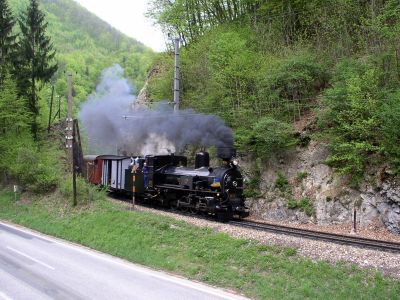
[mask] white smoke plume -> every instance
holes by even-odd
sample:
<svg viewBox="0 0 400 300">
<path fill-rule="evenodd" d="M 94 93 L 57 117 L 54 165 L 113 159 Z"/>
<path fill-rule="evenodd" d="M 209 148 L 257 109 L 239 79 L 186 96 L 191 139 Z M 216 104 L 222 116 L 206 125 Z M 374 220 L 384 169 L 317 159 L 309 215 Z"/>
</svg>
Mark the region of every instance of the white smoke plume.
<svg viewBox="0 0 400 300">
<path fill-rule="evenodd" d="M 123 77 L 124 70 L 118 65 L 114 65 L 102 72 L 101 78 L 96 90 L 82 106 L 79 117 L 88 136 L 90 152 L 100 154 L 115 154 L 124 152 L 128 155 L 165 154 L 171 152 L 180 152 L 188 145 L 226 147 L 232 147 L 233 143 L 232 130 L 226 126 L 218 116 L 196 113 L 192 110 L 181 110 L 177 112 L 173 111 L 171 105 L 165 102 L 158 104 L 152 109 L 135 104 L 136 99 L 133 94 L 133 90 L 127 79 Z"/>
</svg>

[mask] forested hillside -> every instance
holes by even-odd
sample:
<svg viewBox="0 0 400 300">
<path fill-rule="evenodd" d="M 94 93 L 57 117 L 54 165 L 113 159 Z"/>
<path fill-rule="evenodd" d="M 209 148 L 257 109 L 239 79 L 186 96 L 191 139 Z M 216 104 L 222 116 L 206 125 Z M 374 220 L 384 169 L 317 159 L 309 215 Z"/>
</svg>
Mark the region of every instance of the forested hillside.
<svg viewBox="0 0 400 300">
<path fill-rule="evenodd" d="M 363 177 L 364 170 L 369 166 L 387 163 L 400 170 L 400 5 L 398 0 L 341 0 L 337 1 L 307 0 L 264 1 L 228 0 L 179 0 L 175 1 L 153 1 L 149 14 L 167 31 L 174 32 L 182 37 L 184 46 L 182 50 L 182 105 L 199 111 L 219 114 L 235 130 L 237 145 L 243 154 L 253 153 L 255 159 L 265 160 L 291 147 L 304 144 L 311 138 L 329 142 L 331 153 L 328 163 L 342 174 L 350 174 L 352 184 L 356 185 Z M 159 65 L 162 72 L 153 78 L 149 86 L 149 97 L 154 101 L 170 97 L 172 72 L 172 60 L 169 55 L 159 56 Z M 306 119 L 314 121 L 309 126 L 313 135 L 303 138 L 299 125 Z"/>
<path fill-rule="evenodd" d="M 58 73 L 54 79 L 57 94 L 65 96 L 67 83 L 65 72 L 74 74 L 74 92 L 77 102 L 84 101 L 87 95 L 92 92 L 95 87 L 97 79 L 103 69 L 115 63 L 119 63 L 125 69 L 125 73 L 135 88 L 140 89 L 143 85 L 145 76 L 151 61 L 152 51 L 141 43 L 126 36 L 72 0 L 42 0 L 39 5 L 45 14 L 48 24 L 48 33 L 52 38 L 57 54 L 59 65 Z M 10 0 L 10 6 L 16 15 L 28 5 L 28 0 Z"/>
<path fill-rule="evenodd" d="M 118 63 L 125 69 L 125 73 L 132 85 L 137 89 L 141 88 L 154 55 L 150 49 L 135 40 L 124 35 L 82 7 L 72 0 L 0 0 L 0 178 L 3 184 L 17 183 L 22 185 L 24 189 L 40 193 L 52 191 L 56 188 L 64 186 L 68 176 L 64 169 L 69 169 L 65 165 L 65 127 L 67 88 L 68 73 L 73 75 L 74 118 L 80 109 L 80 105 L 96 87 L 96 83 L 102 70 Z M 61 112 L 58 118 L 55 114 L 58 109 L 57 100 L 50 115 L 50 101 L 53 85 L 55 89 L 54 98 L 62 97 Z M 47 130 L 49 122 L 53 124 L 53 130 Z"/>
</svg>

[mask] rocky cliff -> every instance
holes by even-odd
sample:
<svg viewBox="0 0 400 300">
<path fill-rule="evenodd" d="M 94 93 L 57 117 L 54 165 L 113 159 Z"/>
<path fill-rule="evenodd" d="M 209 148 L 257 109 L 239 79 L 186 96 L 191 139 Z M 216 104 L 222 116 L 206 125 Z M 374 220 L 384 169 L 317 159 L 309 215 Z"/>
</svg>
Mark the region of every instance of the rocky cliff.
<svg viewBox="0 0 400 300">
<path fill-rule="evenodd" d="M 262 165 L 260 191 L 261 196 L 247 201 L 254 215 L 266 220 L 286 220 L 303 223 L 311 222 L 323 225 L 348 223 L 352 221 L 353 209 L 357 210 L 358 221 L 363 225 L 386 226 L 391 232 L 400 234 L 400 182 L 399 178 L 394 177 L 390 168 L 383 166 L 381 168 L 369 171 L 358 188 L 350 188 L 348 184 L 350 178 L 338 175 L 325 163 L 329 155 L 328 145 L 315 141 L 310 141 L 307 146 L 301 147 L 271 159 L 267 163 Z M 249 157 L 244 160 L 244 169 L 250 171 Z M 282 189 L 282 177 L 286 184 Z"/>
</svg>

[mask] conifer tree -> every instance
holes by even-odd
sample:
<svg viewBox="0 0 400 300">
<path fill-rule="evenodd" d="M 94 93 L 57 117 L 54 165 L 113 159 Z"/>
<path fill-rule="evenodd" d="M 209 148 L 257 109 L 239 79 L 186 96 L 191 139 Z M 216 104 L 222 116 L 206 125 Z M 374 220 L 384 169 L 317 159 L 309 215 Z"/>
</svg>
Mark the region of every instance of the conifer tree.
<svg viewBox="0 0 400 300">
<path fill-rule="evenodd" d="M 3 82 L 3 84 L 0 88 L 0 139 L 3 139 L 5 134 L 11 133 L 17 135 L 24 129 L 28 127 L 30 115 L 26 108 L 24 99 L 18 96 L 17 89 L 15 82 L 11 77 L 9 73 L 6 73 Z"/>
<path fill-rule="evenodd" d="M 37 139 L 38 125 L 37 118 L 39 114 L 39 108 L 37 91 L 40 84 L 44 84 L 50 81 L 50 80 L 57 70 L 57 64 L 54 59 L 55 53 L 50 37 L 46 36 L 46 31 L 48 24 L 45 20 L 45 15 L 39 8 L 38 0 L 30 0 L 29 5 L 25 11 L 20 14 L 18 21 L 21 31 L 21 37 L 18 43 L 18 60 L 16 64 L 16 74 L 18 78 L 18 85 L 20 93 L 28 99 L 28 108 L 32 115 L 31 130 L 34 138 Z"/>
<path fill-rule="evenodd" d="M 0 0 L 0 87 L 2 86 L 7 73 L 8 73 L 11 66 L 11 62 L 13 53 L 12 53 L 15 49 L 15 43 L 16 35 L 13 34 L 13 26 L 15 25 L 15 21 L 10 10 L 7 0 Z"/>
</svg>

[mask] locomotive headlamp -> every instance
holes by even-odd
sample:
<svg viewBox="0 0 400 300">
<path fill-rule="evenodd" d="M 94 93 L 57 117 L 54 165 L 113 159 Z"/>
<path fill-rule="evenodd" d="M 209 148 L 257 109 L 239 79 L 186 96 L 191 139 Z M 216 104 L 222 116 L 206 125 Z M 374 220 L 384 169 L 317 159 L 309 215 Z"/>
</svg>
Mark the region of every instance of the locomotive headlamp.
<svg viewBox="0 0 400 300">
<path fill-rule="evenodd" d="M 235 159 L 232 161 L 233 165 L 237 166 L 239 163 L 237 159 Z"/>
</svg>

